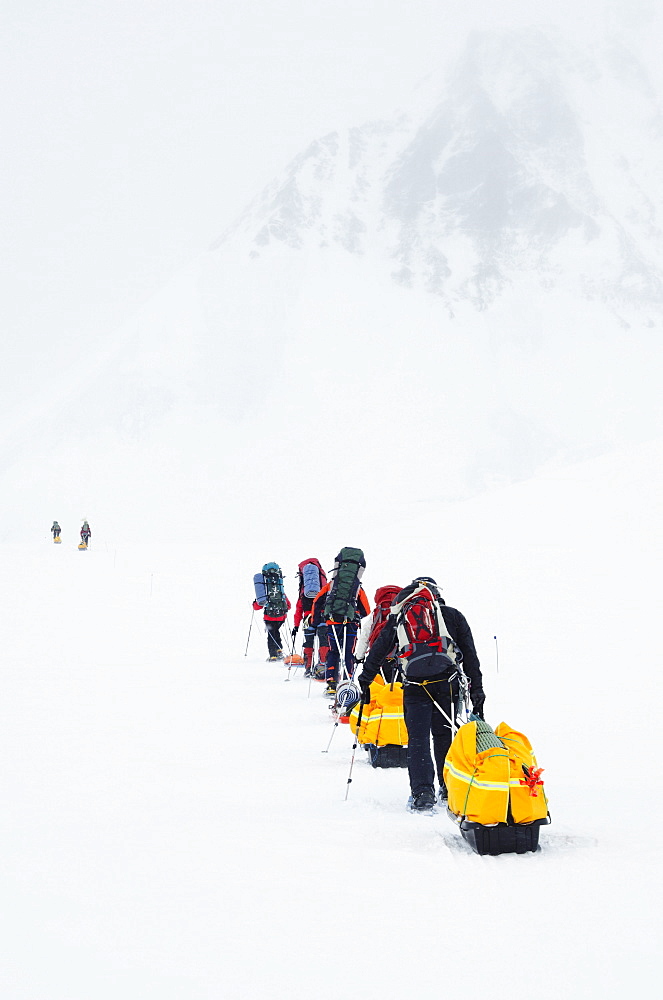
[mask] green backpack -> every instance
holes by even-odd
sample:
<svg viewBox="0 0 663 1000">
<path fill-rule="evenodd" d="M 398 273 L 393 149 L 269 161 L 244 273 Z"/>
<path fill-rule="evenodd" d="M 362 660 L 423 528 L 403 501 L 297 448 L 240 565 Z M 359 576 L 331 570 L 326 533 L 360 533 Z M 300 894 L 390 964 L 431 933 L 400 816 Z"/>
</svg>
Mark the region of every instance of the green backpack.
<svg viewBox="0 0 663 1000">
<path fill-rule="evenodd" d="M 280 567 L 274 562 L 263 565 L 262 572 L 266 593 L 266 600 L 264 606 L 264 612 L 271 617 L 285 617 L 287 613 L 287 602 L 283 584 L 283 576 Z"/>
<path fill-rule="evenodd" d="M 335 561 L 332 584 L 326 600 L 323 616 L 326 621 L 330 620 L 338 622 L 353 621 L 356 616 L 356 602 L 361 578 L 366 565 L 364 555 L 361 549 L 349 547 L 343 547 L 337 556 Z"/>
</svg>

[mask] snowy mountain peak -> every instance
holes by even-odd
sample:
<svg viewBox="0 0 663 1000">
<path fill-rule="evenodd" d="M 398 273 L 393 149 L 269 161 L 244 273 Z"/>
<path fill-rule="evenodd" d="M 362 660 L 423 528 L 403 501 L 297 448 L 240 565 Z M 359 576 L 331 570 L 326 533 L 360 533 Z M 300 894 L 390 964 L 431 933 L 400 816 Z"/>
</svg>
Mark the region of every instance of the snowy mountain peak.
<svg viewBox="0 0 663 1000">
<path fill-rule="evenodd" d="M 636 60 L 619 44 L 593 55 L 580 54 L 558 39 L 533 30 L 519 33 L 474 32 L 435 104 L 409 114 L 328 135 L 312 143 L 254 203 L 218 244 L 252 258 L 286 247 L 296 251 L 337 245 L 347 252 L 381 258 L 396 281 L 441 295 L 450 305 L 466 299 L 482 310 L 526 273 L 534 274 L 544 288 L 560 286 L 585 298 L 605 300 L 612 307 L 658 310 L 663 302 L 663 235 L 660 225 L 663 173 L 656 151 L 663 129 L 656 97 Z"/>
</svg>

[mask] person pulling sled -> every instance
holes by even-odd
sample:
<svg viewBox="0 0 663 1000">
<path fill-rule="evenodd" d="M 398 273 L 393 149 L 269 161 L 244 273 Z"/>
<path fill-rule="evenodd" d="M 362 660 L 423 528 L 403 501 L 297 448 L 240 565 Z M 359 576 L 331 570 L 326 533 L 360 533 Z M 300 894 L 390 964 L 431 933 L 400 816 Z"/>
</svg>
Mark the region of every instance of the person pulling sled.
<svg viewBox="0 0 663 1000">
<path fill-rule="evenodd" d="M 298 567 L 299 593 L 294 616 L 294 626 L 292 632 L 293 649 L 298 630 L 303 624 L 303 631 L 304 639 L 302 651 L 304 662 L 304 677 L 310 677 L 313 667 L 314 646 L 317 630 L 312 619 L 312 612 L 314 601 L 327 581 L 326 573 L 317 559 L 312 558 L 302 561 Z M 326 646 L 326 628 L 320 638 L 321 654 L 322 647 Z"/>
<path fill-rule="evenodd" d="M 61 541 L 60 536 L 61 532 L 61 528 L 57 520 L 55 520 L 50 530 L 53 535 L 53 539 L 56 543 Z"/>
<path fill-rule="evenodd" d="M 88 547 L 91 536 L 91 532 L 88 521 L 85 520 L 82 527 L 80 532 L 81 542 L 84 547 Z"/>
<path fill-rule="evenodd" d="M 485 699 L 481 671 L 470 627 L 461 612 L 446 605 L 433 577 L 418 577 L 398 594 L 388 619 L 370 650 L 358 681 L 364 703 L 370 700 L 370 684 L 396 645 L 404 680 L 404 711 L 408 737 L 408 767 L 411 795 L 408 807 L 415 812 L 433 811 L 436 802 L 435 777 L 436 771 L 440 785 L 439 800 L 446 801 L 447 793 L 444 777 L 444 762 L 456 730 L 457 708 L 461 695 L 467 695 L 464 686 L 469 680 L 469 695 L 475 717 L 482 719 Z"/>
<path fill-rule="evenodd" d="M 370 614 L 370 605 L 360 582 L 366 564 L 363 552 L 358 548 L 344 547 L 337 555 L 331 579 L 316 598 L 316 606 L 323 607 L 322 615 L 327 627 L 327 642 L 329 649 L 326 659 L 326 696 L 336 697 L 337 686 L 340 680 L 352 678 L 354 671 L 354 650 L 359 621 Z"/>
<path fill-rule="evenodd" d="M 284 658 L 283 648 L 280 630 L 286 618 L 291 606 L 290 602 L 285 593 L 281 568 L 274 562 L 264 564 L 261 573 L 254 575 L 254 585 L 256 597 L 253 603 L 253 610 L 263 610 L 263 618 L 267 634 L 268 652 L 268 661 L 274 662 Z"/>
<path fill-rule="evenodd" d="M 317 658 L 312 665 L 312 678 L 325 684 L 326 678 L 326 661 L 329 650 L 328 628 L 324 618 L 325 600 L 328 592 L 326 582 L 324 587 L 316 596 L 312 604 L 309 620 L 309 624 L 316 636 L 318 643 Z"/>
</svg>

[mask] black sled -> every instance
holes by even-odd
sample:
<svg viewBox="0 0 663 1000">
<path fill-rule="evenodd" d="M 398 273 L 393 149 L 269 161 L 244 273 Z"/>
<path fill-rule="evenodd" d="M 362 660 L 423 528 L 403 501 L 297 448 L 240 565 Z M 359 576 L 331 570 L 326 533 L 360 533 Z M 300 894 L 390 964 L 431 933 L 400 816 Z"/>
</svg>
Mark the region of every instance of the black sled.
<svg viewBox="0 0 663 1000">
<path fill-rule="evenodd" d="M 377 768 L 402 768 L 407 767 L 407 747 L 393 744 L 389 744 L 379 747 L 373 744 L 367 744 L 366 747 L 369 753 L 369 759 L 372 767 Z"/>
<path fill-rule="evenodd" d="M 527 823 L 500 823 L 492 825 L 485 825 L 465 819 L 447 809 L 448 815 L 459 828 L 464 839 L 477 854 L 495 856 L 507 853 L 524 854 L 538 850 L 540 827 L 550 823 L 550 816 Z"/>
</svg>

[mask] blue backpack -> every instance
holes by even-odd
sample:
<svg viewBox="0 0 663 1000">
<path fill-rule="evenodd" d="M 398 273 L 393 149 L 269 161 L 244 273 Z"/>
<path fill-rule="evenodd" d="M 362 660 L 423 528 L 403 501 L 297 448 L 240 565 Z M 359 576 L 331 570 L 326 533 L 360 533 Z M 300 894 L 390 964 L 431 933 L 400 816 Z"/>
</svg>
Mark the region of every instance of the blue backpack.
<svg viewBox="0 0 663 1000">
<path fill-rule="evenodd" d="M 256 602 L 260 607 L 264 607 L 267 599 L 267 594 L 263 574 L 262 572 L 255 574 L 253 578 L 255 592 Z"/>
<path fill-rule="evenodd" d="M 322 586 L 319 567 L 314 562 L 309 562 L 304 565 L 302 571 L 302 586 L 303 596 L 307 598 L 314 598 L 319 592 Z"/>
</svg>

